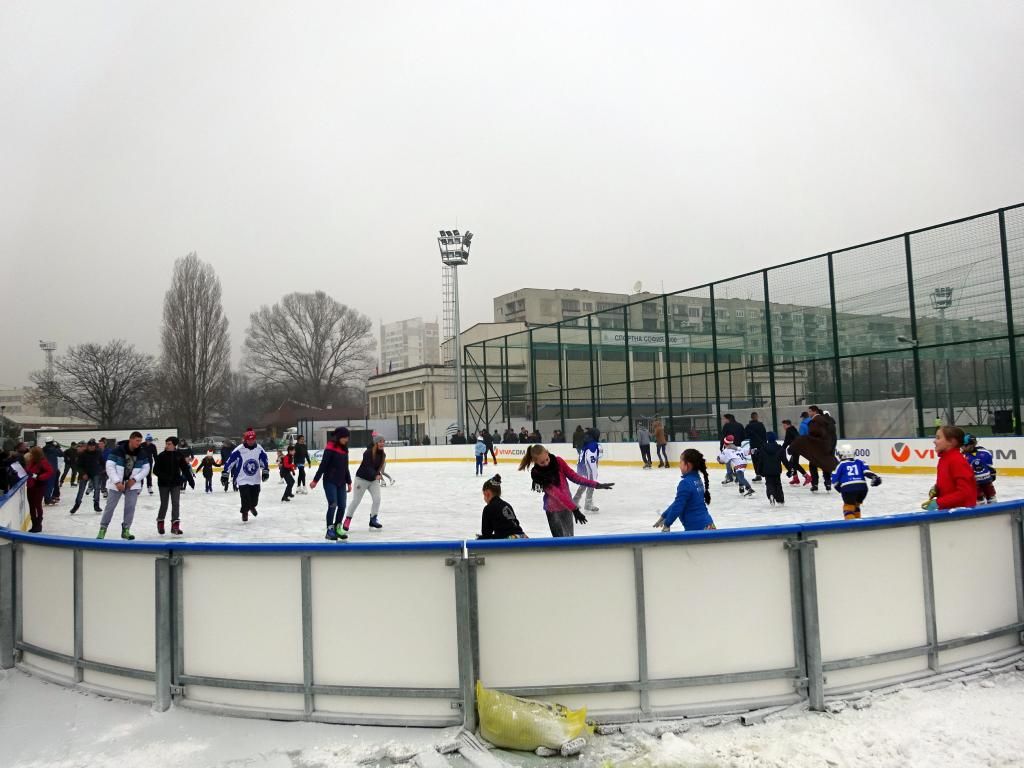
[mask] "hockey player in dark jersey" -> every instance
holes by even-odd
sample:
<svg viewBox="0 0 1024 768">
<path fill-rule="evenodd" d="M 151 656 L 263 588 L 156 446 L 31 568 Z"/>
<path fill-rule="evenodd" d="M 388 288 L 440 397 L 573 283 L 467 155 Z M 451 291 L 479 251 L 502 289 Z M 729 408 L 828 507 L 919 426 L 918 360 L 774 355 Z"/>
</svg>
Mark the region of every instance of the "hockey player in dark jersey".
<svg viewBox="0 0 1024 768">
<path fill-rule="evenodd" d="M 977 500 L 979 504 L 996 502 L 996 491 L 994 487 L 996 472 L 993 455 L 991 451 L 979 445 L 976 436 L 967 433 L 961 450 L 973 471 L 977 488 Z"/>
<path fill-rule="evenodd" d="M 848 443 L 837 448 L 840 461 L 831 476 L 831 485 L 842 495 L 844 519 L 848 520 L 861 518 L 861 506 L 866 498 L 868 491 L 868 479 L 870 479 L 872 488 L 880 485 L 882 481 L 878 475 L 870 470 L 870 467 L 861 460 L 854 457 L 854 450 Z"/>
</svg>

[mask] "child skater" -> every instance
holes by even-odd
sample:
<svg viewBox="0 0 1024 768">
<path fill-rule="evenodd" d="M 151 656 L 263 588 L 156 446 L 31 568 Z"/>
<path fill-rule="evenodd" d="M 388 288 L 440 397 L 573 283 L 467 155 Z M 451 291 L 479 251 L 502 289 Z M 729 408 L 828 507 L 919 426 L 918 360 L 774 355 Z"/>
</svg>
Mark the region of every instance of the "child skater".
<svg viewBox="0 0 1024 768">
<path fill-rule="evenodd" d="M 965 432 L 959 427 L 948 425 L 938 428 L 934 441 L 935 450 L 938 456 L 936 485 L 930 490 L 929 501 L 922 504 L 922 508 L 929 511 L 951 509 L 961 507 L 975 507 L 977 502 L 977 487 L 972 470 L 967 460 L 961 453 L 966 437 Z"/>
<path fill-rule="evenodd" d="M 707 507 L 711 502 L 705 458 L 697 449 L 686 449 L 681 455 L 679 466 L 681 473 L 681 478 L 678 484 L 674 501 L 661 515 L 653 526 L 663 532 L 669 532 L 672 524 L 681 519 L 684 531 L 705 530 L 717 529 Z"/>
<path fill-rule="evenodd" d="M 476 538 L 480 539 L 521 539 L 528 538 L 522 529 L 513 509 L 508 503 L 501 498 L 501 474 L 497 474 L 483 483 L 482 491 L 485 505 L 482 513 L 481 532 Z"/>
<path fill-rule="evenodd" d="M 244 433 L 243 443 L 233 450 L 222 471 L 230 471 L 239 491 L 240 501 L 240 513 L 243 522 L 247 522 L 250 514 L 254 517 L 258 516 L 257 507 L 262 483 L 267 481 L 270 475 L 268 458 L 265 450 L 257 443 L 255 430 L 249 429 Z"/>
<path fill-rule="evenodd" d="M 553 537 L 570 537 L 574 535 L 574 520 L 582 525 L 587 523 L 587 519 L 570 496 L 568 485 L 569 480 L 579 485 L 605 490 L 613 489 L 614 483 L 600 483 L 581 476 L 572 470 L 562 458 L 551 455 L 542 444 L 529 445 L 519 467 L 520 472 L 532 466 L 531 475 L 534 490 L 543 493 L 543 507 L 548 519 L 549 528 Z"/>
<path fill-rule="evenodd" d="M 723 439 L 723 447 L 717 460 L 731 470 L 739 488 L 739 495 L 748 497 L 754 494 L 753 488 L 745 477 L 745 472 L 749 455 L 744 452 L 742 447 L 736 447 L 733 435 L 726 435 Z"/>
<path fill-rule="evenodd" d="M 996 491 L 994 487 L 994 480 L 996 476 L 993 455 L 988 449 L 978 445 L 977 438 L 971 434 L 966 434 L 962 451 L 974 473 L 974 477 L 977 488 L 977 504 L 988 503 L 996 503 Z"/>
<path fill-rule="evenodd" d="M 213 469 L 215 465 L 215 460 L 213 457 L 212 450 L 207 452 L 200 464 L 200 468 L 203 474 L 205 482 L 205 493 L 213 493 L 212 479 L 213 475 Z"/>
<path fill-rule="evenodd" d="M 759 447 L 755 452 L 753 459 L 756 474 L 764 478 L 766 495 L 771 505 L 784 504 L 785 500 L 783 485 L 781 479 L 783 467 L 786 461 L 785 450 L 777 441 L 776 433 L 767 431 L 765 444 Z"/>
<path fill-rule="evenodd" d="M 294 485 L 294 474 L 296 469 L 295 458 L 295 445 L 290 445 L 281 460 L 281 475 L 286 484 L 286 488 L 282 497 L 282 501 L 290 501 L 294 496 L 292 489 Z"/>
<path fill-rule="evenodd" d="M 581 476 L 596 482 L 598 478 L 598 464 L 600 456 L 600 447 L 599 443 L 600 431 L 593 427 L 587 429 L 584 434 L 584 441 L 579 451 L 579 458 L 576 472 Z M 598 512 L 599 508 L 593 505 L 593 487 L 587 487 L 580 485 L 573 496 L 573 503 L 578 505 L 585 492 L 585 499 L 584 510 L 591 512 Z"/>
<path fill-rule="evenodd" d="M 476 475 L 482 475 L 487 449 L 482 433 L 478 435 L 475 446 Z"/>
<path fill-rule="evenodd" d="M 869 466 L 861 460 L 854 457 L 854 450 L 848 443 L 839 447 L 837 452 L 840 462 L 831 477 L 831 483 L 834 489 L 841 494 L 843 501 L 843 509 L 844 519 L 848 520 L 861 518 L 861 506 L 868 493 L 867 478 L 871 479 L 871 487 L 878 487 L 882 481 L 878 475 L 870 470 Z"/>
</svg>

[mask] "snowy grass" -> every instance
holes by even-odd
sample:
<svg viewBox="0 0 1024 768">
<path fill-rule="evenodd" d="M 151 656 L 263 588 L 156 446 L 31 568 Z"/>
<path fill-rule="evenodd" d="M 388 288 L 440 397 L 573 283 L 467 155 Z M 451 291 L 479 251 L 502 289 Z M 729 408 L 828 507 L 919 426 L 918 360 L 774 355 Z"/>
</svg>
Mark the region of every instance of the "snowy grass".
<svg viewBox="0 0 1024 768">
<path fill-rule="evenodd" d="M 475 477 L 473 463 L 394 463 L 387 468 L 397 483 L 382 490 L 381 532 L 368 529 L 371 497 L 365 495 L 355 517 L 349 541 L 406 541 L 473 538 L 478 531 L 483 503 L 480 490 L 483 479 L 499 471 L 503 476 L 504 498 L 512 504 L 526 533 L 532 537 L 549 537 L 540 495 L 531 490 L 528 474 L 518 472 L 512 461 L 487 466 L 483 477 Z M 239 513 L 237 493 L 223 492 L 216 474 L 213 494 L 203 494 L 201 476 L 196 489 L 181 494 L 183 540 L 248 542 L 322 540 L 325 523 L 326 500 L 320 487 L 285 503 L 280 500 L 284 487 L 275 473 L 262 490 L 258 517 L 243 524 Z M 612 491 L 595 491 L 594 500 L 601 512 L 589 514 L 589 525 L 577 527 L 577 535 L 649 532 L 657 516 L 671 503 L 679 477 L 678 468 L 643 470 L 639 468 L 606 467 L 601 470 L 600 480 L 617 483 Z M 740 499 L 735 485 L 720 486 L 724 471 L 711 471 L 712 504 L 710 510 L 719 529 L 842 519 L 842 504 L 839 494 L 785 486 L 786 505 L 771 507 L 764 496 L 763 484 L 754 484 L 756 496 Z M 918 511 L 934 479 L 925 475 L 886 475 L 882 486 L 872 489 L 864 506 L 865 517 Z M 45 533 L 93 538 L 100 522 L 88 500 L 74 516 L 68 514 L 75 489 L 64 486 L 62 503 L 45 509 L 44 529 Z M 171 539 L 171 535 L 159 536 L 155 525 L 159 497 L 142 492 L 132 531 L 141 540 Z M 1006 478 L 996 481 L 1001 500 L 1024 497 L 1024 478 Z M 122 515 L 118 509 L 111 528 L 115 531 Z"/>
</svg>

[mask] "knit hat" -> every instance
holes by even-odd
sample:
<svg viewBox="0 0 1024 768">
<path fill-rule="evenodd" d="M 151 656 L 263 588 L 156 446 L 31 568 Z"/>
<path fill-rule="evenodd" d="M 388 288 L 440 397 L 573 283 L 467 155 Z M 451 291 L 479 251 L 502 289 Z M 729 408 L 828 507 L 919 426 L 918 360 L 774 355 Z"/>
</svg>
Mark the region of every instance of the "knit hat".
<svg viewBox="0 0 1024 768">
<path fill-rule="evenodd" d="M 95 446 L 97 445 L 97 441 L 92 438 L 87 441 L 87 446 Z"/>
<path fill-rule="evenodd" d="M 735 440 L 733 435 L 725 435 L 722 442 L 726 445 L 730 445 L 734 444 Z"/>
<path fill-rule="evenodd" d="M 245 432 L 242 439 L 246 442 L 255 441 L 256 439 L 256 435 L 255 431 L 250 429 Z"/>
<path fill-rule="evenodd" d="M 336 428 L 333 433 L 333 436 L 337 439 L 350 436 L 350 430 L 346 427 L 342 426 Z"/>
<path fill-rule="evenodd" d="M 373 443 L 383 443 L 387 440 L 386 439 L 382 434 L 376 434 L 373 439 Z"/>
<path fill-rule="evenodd" d="M 154 438 L 152 434 L 147 432 L 145 436 L 145 441 L 150 442 L 154 440 Z"/>
</svg>

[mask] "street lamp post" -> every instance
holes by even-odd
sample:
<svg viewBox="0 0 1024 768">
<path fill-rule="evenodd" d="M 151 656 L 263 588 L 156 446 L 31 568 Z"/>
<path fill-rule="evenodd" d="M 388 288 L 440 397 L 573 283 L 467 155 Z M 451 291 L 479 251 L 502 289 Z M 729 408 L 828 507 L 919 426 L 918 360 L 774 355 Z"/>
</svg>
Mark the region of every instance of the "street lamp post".
<svg viewBox="0 0 1024 768">
<path fill-rule="evenodd" d="M 946 327 L 945 321 L 946 315 L 946 310 L 952 306 L 953 300 L 953 287 L 941 287 L 934 289 L 930 297 L 933 307 L 939 312 L 941 341 L 945 343 Z M 939 349 L 940 359 L 943 365 L 945 398 L 949 417 L 947 424 L 955 424 L 955 414 L 950 382 L 949 365 L 946 355 L 944 346 L 940 345 Z"/>
<path fill-rule="evenodd" d="M 460 329 L 458 276 L 457 268 L 468 264 L 470 250 L 473 234 L 468 231 L 462 234 L 457 230 L 440 230 L 437 240 L 442 263 L 452 269 L 453 285 L 454 315 L 453 341 L 455 345 L 454 356 L 454 367 L 456 391 L 456 426 L 461 431 L 465 432 L 464 415 L 465 408 L 461 366 L 462 356 Z"/>
</svg>

